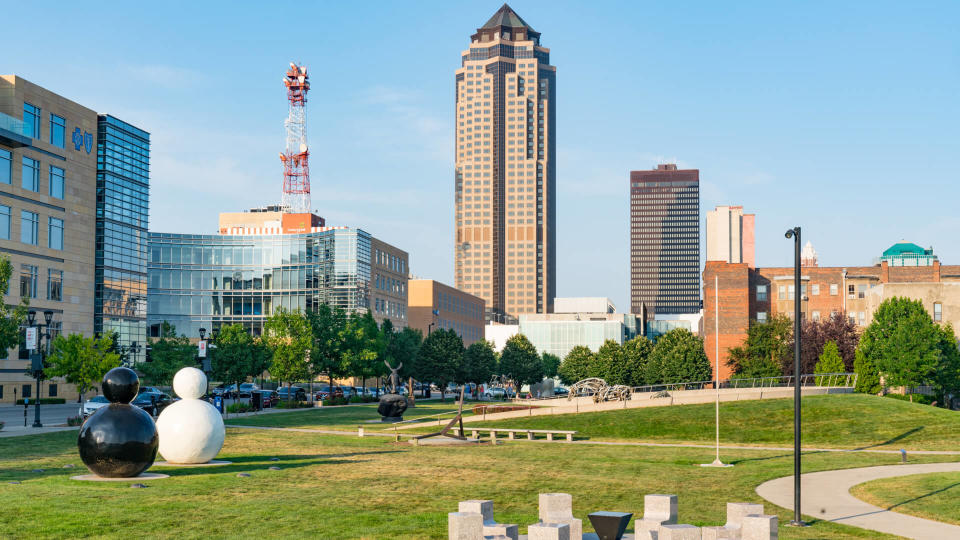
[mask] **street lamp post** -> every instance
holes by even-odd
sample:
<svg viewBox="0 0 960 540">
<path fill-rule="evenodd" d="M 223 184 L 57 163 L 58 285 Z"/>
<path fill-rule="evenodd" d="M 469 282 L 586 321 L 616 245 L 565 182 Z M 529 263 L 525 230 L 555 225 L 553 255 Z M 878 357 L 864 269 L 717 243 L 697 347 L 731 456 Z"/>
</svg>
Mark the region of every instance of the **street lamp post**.
<svg viewBox="0 0 960 540">
<path fill-rule="evenodd" d="M 785 235 L 787 239 L 793 238 L 795 246 L 794 277 L 794 407 L 794 497 L 794 518 L 790 524 L 794 526 L 806 526 L 801 517 L 801 399 L 800 375 L 801 327 L 801 228 L 798 226 L 786 231 Z"/>
<path fill-rule="evenodd" d="M 35 417 L 33 427 L 38 428 L 43 428 L 40 418 L 40 406 L 41 384 L 46 353 L 43 344 L 46 337 L 46 346 L 49 347 L 50 339 L 51 335 L 49 329 L 52 323 L 54 312 L 46 309 L 43 313 L 45 324 L 35 324 L 36 314 L 35 310 L 28 311 L 28 327 L 37 327 L 37 340 L 35 352 L 31 353 L 31 369 L 36 380 Z"/>
</svg>

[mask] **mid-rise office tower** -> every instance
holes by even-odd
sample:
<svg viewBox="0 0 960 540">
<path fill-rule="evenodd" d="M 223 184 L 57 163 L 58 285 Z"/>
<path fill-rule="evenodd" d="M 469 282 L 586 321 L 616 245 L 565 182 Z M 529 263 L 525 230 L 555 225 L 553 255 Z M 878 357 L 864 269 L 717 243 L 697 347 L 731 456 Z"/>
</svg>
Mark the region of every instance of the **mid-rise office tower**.
<svg viewBox="0 0 960 540">
<path fill-rule="evenodd" d="M 631 212 L 631 312 L 645 315 L 648 320 L 658 315 L 696 314 L 700 310 L 699 269 L 699 170 L 678 170 L 676 164 L 666 164 L 649 171 L 630 171 Z"/>
<path fill-rule="evenodd" d="M 471 38 L 470 48 L 462 53 L 462 65 L 456 71 L 455 223 L 455 279 L 457 288 L 482 298 L 486 301 L 488 321 L 500 321 L 519 314 L 551 312 L 555 289 L 555 131 L 556 68 L 550 64 L 549 49 L 540 46 L 540 36 L 505 3 Z"/>
</svg>

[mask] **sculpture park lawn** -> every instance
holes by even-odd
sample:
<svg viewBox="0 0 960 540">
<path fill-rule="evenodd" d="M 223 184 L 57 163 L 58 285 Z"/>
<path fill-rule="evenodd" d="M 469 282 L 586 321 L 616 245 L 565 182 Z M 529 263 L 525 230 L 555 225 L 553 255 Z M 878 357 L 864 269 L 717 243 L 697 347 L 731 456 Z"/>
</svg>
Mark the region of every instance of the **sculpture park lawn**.
<svg viewBox="0 0 960 540">
<path fill-rule="evenodd" d="M 379 423 L 380 417 L 377 411 L 377 403 L 348 406 L 333 406 L 240 417 L 231 417 L 224 422 L 228 425 L 247 425 L 252 426 L 320 429 L 356 432 L 359 425 L 369 426 L 371 430 L 387 429 L 391 424 Z M 442 413 L 456 413 L 458 406 L 451 400 L 442 403 L 435 400 L 417 401 L 416 406 L 405 411 L 404 420 L 410 420 Z M 466 401 L 464 405 L 464 417 L 471 414 L 470 407 L 477 402 Z M 454 415 L 448 414 L 442 417 L 444 424 Z M 436 421 L 431 424 L 436 426 Z"/>
<path fill-rule="evenodd" d="M 915 475 L 881 479 L 858 485 L 851 489 L 852 494 L 868 503 L 902 513 L 924 518 L 960 525 L 960 472 Z"/>
<path fill-rule="evenodd" d="M 696 465 L 714 459 L 711 450 L 692 448 L 660 448 L 582 444 L 510 442 L 494 446 L 413 446 L 378 437 L 335 436 L 313 433 L 228 428 L 226 444 L 218 458 L 233 461 L 232 465 L 204 468 L 153 468 L 152 472 L 168 472 L 171 478 L 145 481 L 147 489 L 130 489 L 130 483 L 94 483 L 71 481 L 69 476 L 86 472 L 76 452 L 76 431 L 0 439 L 0 538 L 270 538 L 295 536 L 322 539 L 446 539 L 447 512 L 456 511 L 459 500 L 493 498 L 497 520 L 521 524 L 521 533 L 537 519 L 537 493 L 566 492 L 573 494 L 574 511 L 589 531 L 588 513 L 598 510 L 641 512 L 644 493 L 678 493 L 680 522 L 702 525 L 723 523 L 726 501 L 762 502 L 754 488 L 764 481 L 792 473 L 792 454 L 781 451 L 725 451 L 722 458 L 737 465 L 729 469 L 705 469 Z M 804 471 L 810 471 L 897 463 L 899 455 L 820 452 L 804 456 Z M 846 526 L 818 521 L 812 516 L 813 526 L 804 529 L 780 528 L 781 539 L 841 538 L 891 538 Z M 957 456 L 914 456 L 912 463 L 956 460 Z M 765 503 L 766 511 L 778 514 L 782 524 L 790 519 L 790 511 Z M 246 471 L 250 478 L 236 477 Z"/>
<path fill-rule="evenodd" d="M 894 450 L 960 450 L 960 411 L 953 411 L 920 404 L 862 394 L 837 394 L 804 397 L 802 401 L 802 440 L 804 448 L 872 448 Z M 489 427 L 576 430 L 579 438 L 599 440 L 714 443 L 715 405 L 710 403 L 629 409 L 587 413 L 539 416 L 472 423 L 467 427 Z M 773 399 L 730 402 L 720 402 L 720 444 L 793 447 L 793 399 Z"/>
</svg>

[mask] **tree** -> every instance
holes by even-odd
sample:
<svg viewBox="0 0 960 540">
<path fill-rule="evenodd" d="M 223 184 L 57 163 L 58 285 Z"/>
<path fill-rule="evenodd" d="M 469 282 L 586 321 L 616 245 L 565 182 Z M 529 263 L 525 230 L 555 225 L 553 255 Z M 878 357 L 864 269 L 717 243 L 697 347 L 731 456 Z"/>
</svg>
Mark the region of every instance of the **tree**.
<svg viewBox="0 0 960 540">
<path fill-rule="evenodd" d="M 461 367 L 461 373 L 459 377 L 459 382 L 463 383 L 472 382 L 477 384 L 474 390 L 475 397 L 479 391 L 479 384 L 489 383 L 497 368 L 497 357 L 495 352 L 491 343 L 484 340 L 480 340 L 473 343 L 465 350 Z"/>
<path fill-rule="evenodd" d="M 294 381 L 301 381 L 307 379 L 310 375 L 309 363 L 307 358 L 313 342 L 313 336 L 306 318 L 299 310 L 290 311 L 281 307 L 276 309 L 273 315 L 268 318 L 265 324 L 265 334 L 266 342 L 272 351 L 273 361 L 270 370 L 270 375 L 282 382 L 286 380 L 288 389 L 288 401 L 292 400 L 292 393 L 290 389 Z"/>
<path fill-rule="evenodd" d="M 827 342 L 834 341 L 845 367 L 837 372 L 847 372 L 852 370 L 856 350 L 859 340 L 859 333 L 856 324 L 844 313 L 837 312 L 826 318 L 817 320 L 807 319 L 803 320 L 801 326 L 802 335 L 801 346 L 801 373 L 812 373 Z M 786 363 L 792 371 L 792 353 L 788 353 Z M 792 351 L 794 346 L 791 334 L 788 350 Z"/>
<path fill-rule="evenodd" d="M 421 346 L 417 364 L 418 380 L 436 383 L 439 387 L 441 392 L 441 401 L 445 398 L 444 393 L 448 383 L 455 380 L 462 361 L 464 349 L 461 337 L 454 330 L 438 329 L 430 333 L 424 340 Z"/>
<path fill-rule="evenodd" d="M 957 337 L 951 324 L 938 325 L 939 334 L 938 347 L 940 351 L 940 356 L 938 364 L 931 382 L 937 402 L 943 407 L 950 408 L 950 401 L 955 400 L 960 394 L 960 350 L 958 346 Z"/>
<path fill-rule="evenodd" d="M 859 393 L 878 394 L 881 390 L 879 371 L 875 363 L 868 357 L 864 353 L 862 348 L 858 348 L 855 353 L 854 370 L 856 377 L 854 391 Z"/>
<path fill-rule="evenodd" d="M 734 367 L 734 371 L 731 378 L 740 379 L 751 379 L 756 378 L 779 377 L 783 374 L 779 360 L 766 356 L 753 356 L 746 345 L 738 347 L 734 347 L 728 350 L 728 359 L 727 364 Z"/>
<path fill-rule="evenodd" d="M 541 359 L 543 366 L 544 377 L 553 378 L 557 376 L 561 360 L 557 355 L 545 352 L 542 355 Z"/>
<path fill-rule="evenodd" d="M 417 378 L 418 374 L 417 364 L 419 360 L 418 356 L 422 341 L 422 335 L 420 331 L 406 326 L 398 332 L 391 332 L 389 336 L 385 336 L 386 340 L 384 357 L 392 366 L 403 365 L 398 374 L 404 379 Z M 413 388 L 409 388 L 412 397 Z"/>
<path fill-rule="evenodd" d="M 647 366 L 647 380 L 655 384 L 661 384 L 704 381 L 711 380 L 711 367 L 703 348 L 703 340 L 684 328 L 677 328 L 659 336 Z"/>
<path fill-rule="evenodd" d="M 323 302 L 316 310 L 307 312 L 306 317 L 311 334 L 312 347 L 310 356 L 309 369 L 312 378 L 325 373 L 329 378 L 329 385 L 332 391 L 335 378 L 343 377 L 346 372 L 346 364 L 344 360 L 345 341 L 347 337 L 347 315 L 341 307 L 333 307 Z"/>
<path fill-rule="evenodd" d="M 209 351 L 214 376 L 219 380 L 236 384 L 238 398 L 240 385 L 249 377 L 254 377 L 270 369 L 270 352 L 261 339 L 253 337 L 240 323 L 220 327 L 214 343 L 216 348 Z"/>
<path fill-rule="evenodd" d="M 355 312 L 349 316 L 346 327 L 343 351 L 344 368 L 347 373 L 364 381 L 369 377 L 383 374 L 386 370 L 386 366 L 382 363 L 385 346 L 378 325 L 370 312 L 361 313 Z M 387 321 L 385 325 L 390 333 L 392 333 L 392 325 Z"/>
<path fill-rule="evenodd" d="M 641 386 L 647 384 L 645 376 L 646 368 L 650 355 L 654 347 L 653 343 L 644 336 L 638 336 L 622 344 L 623 354 L 623 365 L 620 369 L 620 376 L 621 384 L 632 386 Z"/>
<path fill-rule="evenodd" d="M 940 331 L 924 308 L 921 301 L 898 297 L 894 297 L 883 301 L 874 313 L 871 324 L 865 329 L 860 341 L 860 348 L 864 357 L 875 365 L 882 377 L 886 386 L 916 386 L 930 381 L 937 367 L 940 357 Z"/>
<path fill-rule="evenodd" d="M 64 377 L 67 383 L 76 385 L 81 403 L 86 390 L 94 389 L 108 371 L 120 365 L 120 355 L 110 351 L 110 338 L 106 337 L 97 339 L 84 337 L 80 334 L 72 334 L 68 336 L 59 335 L 53 339 L 50 348 L 50 353 L 47 360 L 50 366 L 46 373 L 53 377 Z"/>
<path fill-rule="evenodd" d="M 572 348 L 567 354 L 560 366 L 558 373 L 562 382 L 569 386 L 589 377 L 590 368 L 594 361 L 594 353 L 586 346 L 579 345 Z"/>
<path fill-rule="evenodd" d="M 620 384 L 621 376 L 621 371 L 623 366 L 622 349 L 619 343 L 613 340 L 607 339 L 600 347 L 594 356 L 594 360 L 590 368 L 589 376 L 603 379 L 610 385 Z"/>
<path fill-rule="evenodd" d="M 196 346 L 190 344 L 189 339 L 183 335 L 177 336 L 175 326 L 165 321 L 161 324 L 160 337 L 155 340 L 150 340 L 148 346 L 150 347 L 149 362 L 140 363 L 136 367 L 141 372 L 143 379 L 155 385 L 170 385 L 176 372 L 185 367 L 196 366 L 197 351 Z"/>
<path fill-rule="evenodd" d="M 21 327 L 26 317 L 28 304 L 28 297 L 22 297 L 19 305 L 11 309 L 3 302 L 0 302 L 0 360 L 8 357 L 9 349 L 19 344 L 21 339 Z M 8 291 L 13 270 L 8 256 L 0 252 L 0 291 Z"/>
<path fill-rule="evenodd" d="M 792 370 L 793 360 L 792 353 L 792 321 L 784 315 L 778 315 L 765 322 L 753 322 L 748 330 L 748 336 L 742 345 L 738 348 L 731 349 L 727 363 L 732 369 L 735 375 L 744 378 L 780 376 Z"/>
<path fill-rule="evenodd" d="M 532 343 L 522 334 L 516 334 L 507 340 L 506 344 L 501 354 L 499 371 L 506 377 L 514 382 L 518 397 L 521 387 L 525 384 L 533 384 L 541 382 L 544 378 L 543 367 L 540 357 Z"/>
<path fill-rule="evenodd" d="M 838 345 L 833 341 L 828 341 L 825 346 L 814 369 L 814 374 L 837 373 L 846 373 L 843 360 L 840 355 Z M 825 386 L 831 383 L 827 377 L 818 377 L 815 382 L 819 386 Z"/>
</svg>

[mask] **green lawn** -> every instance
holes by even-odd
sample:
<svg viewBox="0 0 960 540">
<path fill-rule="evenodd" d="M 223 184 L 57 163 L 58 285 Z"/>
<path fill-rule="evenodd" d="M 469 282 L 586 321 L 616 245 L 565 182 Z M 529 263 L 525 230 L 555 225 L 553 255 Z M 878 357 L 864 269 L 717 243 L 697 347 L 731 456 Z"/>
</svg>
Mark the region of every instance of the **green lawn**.
<svg viewBox="0 0 960 540">
<path fill-rule="evenodd" d="M 960 472 L 914 475 L 876 480 L 855 486 L 851 491 L 852 494 L 868 503 L 891 510 L 924 518 L 960 525 Z"/>
<path fill-rule="evenodd" d="M 588 513 L 601 509 L 641 512 L 644 493 L 678 493 L 680 521 L 700 525 L 723 523 L 726 501 L 761 501 L 753 489 L 763 481 L 792 473 L 792 455 L 778 451 L 741 451 L 725 453 L 725 459 L 737 465 L 730 469 L 705 469 L 695 465 L 713 459 L 710 450 L 553 444 L 508 443 L 492 447 L 416 447 L 388 440 L 304 433 L 229 429 L 226 446 L 219 457 L 235 462 L 231 466 L 167 470 L 173 477 L 147 482 L 149 489 L 130 489 L 126 483 L 82 483 L 69 480 L 70 475 L 85 472 L 76 452 L 74 432 L 0 439 L 0 538 L 108 538 L 129 537 L 174 538 L 268 538 L 296 536 L 323 539 L 357 538 L 446 539 L 446 514 L 457 509 L 457 501 L 479 498 L 494 499 L 497 519 L 521 524 L 521 532 L 537 519 L 537 493 L 562 491 L 574 494 L 575 512 L 589 531 Z M 803 458 L 806 471 L 896 463 L 898 455 L 813 453 Z M 806 529 L 781 528 L 781 539 L 837 538 L 891 538 L 849 527 L 815 520 Z M 791 512 L 766 504 L 766 511 L 778 513 L 783 524 Z M 913 462 L 948 461 L 944 456 L 916 456 Z M 251 472 L 251 478 L 237 478 L 238 472 Z M 267 471 L 270 465 L 280 465 L 281 471 Z"/>
<path fill-rule="evenodd" d="M 860 394 L 841 394 L 804 397 L 802 404 L 803 445 L 807 447 L 960 450 L 960 413 L 924 405 Z M 473 426 L 577 430 L 579 437 L 588 437 L 593 440 L 621 440 L 663 442 L 698 442 L 709 443 L 714 441 L 715 404 L 683 405 L 511 419 L 469 424 Z M 793 446 L 793 399 L 788 399 L 720 403 L 721 444 L 784 446 Z"/>
<path fill-rule="evenodd" d="M 391 424 L 381 424 L 376 403 L 362 405 L 326 407 L 302 410 L 294 412 L 275 413 L 228 419 L 226 423 L 230 425 L 244 425 L 274 427 L 308 428 L 334 430 L 356 431 L 358 425 L 369 426 L 370 430 L 387 429 Z M 434 400 L 428 401 L 418 401 L 415 407 L 407 409 L 403 416 L 406 421 L 434 415 L 443 412 L 455 412 L 458 406 L 449 399 L 443 403 Z M 475 402 L 467 402 L 464 406 L 464 416 L 471 415 L 470 408 Z M 445 424 L 453 415 L 445 415 L 442 420 Z"/>
</svg>

